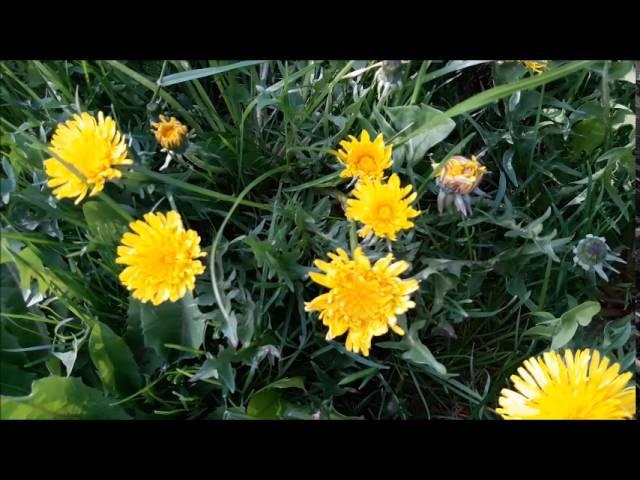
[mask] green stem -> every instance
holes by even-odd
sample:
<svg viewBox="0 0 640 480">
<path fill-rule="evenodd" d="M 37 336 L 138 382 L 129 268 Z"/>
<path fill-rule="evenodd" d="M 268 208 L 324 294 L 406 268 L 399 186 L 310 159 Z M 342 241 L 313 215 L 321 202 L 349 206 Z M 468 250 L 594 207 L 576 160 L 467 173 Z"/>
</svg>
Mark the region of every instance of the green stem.
<svg viewBox="0 0 640 480">
<path fill-rule="evenodd" d="M 154 91 L 151 99 L 148 103 L 153 103 L 161 89 L 161 83 L 164 76 L 164 73 L 168 62 L 165 60 L 162 65 L 160 74 L 157 81 L 156 82 L 156 87 Z"/>
<path fill-rule="evenodd" d="M 542 311 L 544 307 L 545 301 L 546 293 L 548 289 L 551 271 L 552 263 L 552 259 L 549 255 L 546 268 L 544 280 L 539 300 L 538 307 L 538 311 Z"/>
<path fill-rule="evenodd" d="M 432 61 L 428 60 L 429 61 L 423 61 L 420 67 L 415 83 L 413 92 L 410 101 L 410 105 L 414 105 L 417 101 L 418 97 L 421 87 L 424 82 L 424 76 L 426 71 L 429 67 Z"/>
<path fill-rule="evenodd" d="M 471 242 L 471 237 L 469 233 L 467 225 L 464 225 L 465 234 L 466 236 L 469 259 L 473 261 L 473 252 Z"/>
</svg>

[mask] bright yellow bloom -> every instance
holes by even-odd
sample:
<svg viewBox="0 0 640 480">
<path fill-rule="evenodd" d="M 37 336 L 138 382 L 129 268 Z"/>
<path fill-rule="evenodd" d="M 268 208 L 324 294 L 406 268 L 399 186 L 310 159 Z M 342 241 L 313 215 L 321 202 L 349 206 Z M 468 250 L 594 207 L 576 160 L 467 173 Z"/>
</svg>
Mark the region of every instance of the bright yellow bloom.
<svg viewBox="0 0 640 480">
<path fill-rule="evenodd" d="M 85 179 L 87 184 L 64 164 L 54 157 L 44 160 L 45 171 L 49 179 L 47 185 L 53 189 L 53 194 L 59 199 L 76 197 L 75 204 L 79 203 L 87 194 L 91 188 L 89 195 L 93 196 L 103 190 L 105 181 L 121 177 L 122 172 L 112 167 L 119 165 L 126 165 L 134 163 L 129 158 L 124 136 L 118 131 L 116 124 L 110 116 L 105 117 L 100 111 L 97 119 L 88 113 L 74 114 L 73 119 L 57 126 L 50 144 L 49 149 L 63 160 L 74 167 Z"/>
<path fill-rule="evenodd" d="M 172 117 L 168 121 L 164 115 L 159 116 L 160 121 L 152 123 L 156 140 L 162 147 L 168 150 L 175 150 L 181 146 L 188 131 L 187 127 L 174 117 Z"/>
<path fill-rule="evenodd" d="M 117 251 L 118 257 L 115 263 L 127 265 L 118 277 L 128 290 L 133 290 L 133 297 L 143 302 L 151 301 L 155 306 L 167 300 L 174 302 L 182 297 L 195 286 L 195 276 L 200 274 L 206 269 L 198 258 L 207 255 L 200 250 L 200 238 L 195 230 L 185 230 L 180 215 L 172 210 L 165 215 L 161 213 L 149 213 L 143 216 L 145 221 L 133 221 L 129 226 L 135 233 L 125 232 Z"/>
<path fill-rule="evenodd" d="M 392 161 L 391 157 L 392 149 L 392 145 L 386 146 L 383 139 L 383 135 L 380 133 L 372 143 L 371 139 L 367 131 L 363 129 L 359 140 L 350 134 L 350 141 L 344 140 L 340 142 L 342 149 L 337 152 L 337 158 L 346 168 L 340 173 L 340 177 L 382 178 L 384 170 L 392 166 Z"/>
<path fill-rule="evenodd" d="M 417 196 L 415 192 L 409 195 L 412 189 L 411 185 L 401 188 L 399 176 L 393 174 L 385 184 L 381 179 L 371 180 L 360 180 L 353 191 L 354 198 L 347 200 L 346 218 L 362 222 L 365 226 L 359 231 L 360 236 L 365 237 L 372 232 L 377 236 L 395 241 L 397 232 L 401 230 L 410 228 L 415 225 L 410 219 L 417 216 L 421 213 L 410 206 Z"/>
<path fill-rule="evenodd" d="M 409 263 L 402 261 L 392 263 L 393 255 L 389 254 L 372 265 L 359 246 L 355 251 L 352 261 L 345 251 L 339 248 L 336 254 L 328 252 L 331 262 L 316 260 L 315 264 L 324 274 L 311 272 L 310 276 L 313 281 L 330 289 L 327 293 L 320 295 L 311 301 L 305 303 L 305 311 L 319 311 L 322 323 L 330 328 L 325 339 L 330 340 L 347 332 L 346 349 L 357 353 L 361 351 L 364 356 L 368 356 L 371 345 L 372 337 L 387 334 L 389 327 L 401 336 L 405 333 L 397 324 L 397 316 L 416 306 L 410 299 L 410 294 L 418 289 L 418 283 L 416 279 L 402 280 L 398 276 L 409 268 Z"/>
<path fill-rule="evenodd" d="M 455 193 L 468 194 L 472 192 L 479 184 L 487 169 L 479 163 L 476 157 L 472 155 L 471 160 L 461 156 L 451 157 L 444 165 L 440 173 L 440 184 L 450 191 Z"/>
<path fill-rule="evenodd" d="M 628 384 L 632 377 L 631 373 L 620 374 L 620 365 L 616 363 L 610 366 L 607 357 L 601 357 L 598 351 L 586 349 L 574 353 L 569 350 L 564 351 L 564 358 L 556 352 L 545 352 L 542 357 L 526 359 L 523 366 L 518 369 L 518 374 L 510 377 L 517 391 L 503 389 L 499 400 L 500 408 L 495 411 L 506 419 L 545 419 L 550 420 L 573 419 L 608 419 L 612 420 L 631 419 L 635 413 L 635 387 Z"/>
<path fill-rule="evenodd" d="M 537 61 L 529 60 L 520 60 L 519 63 L 523 64 L 527 69 L 533 73 L 541 73 L 548 68 L 548 60 L 541 60 Z"/>
</svg>

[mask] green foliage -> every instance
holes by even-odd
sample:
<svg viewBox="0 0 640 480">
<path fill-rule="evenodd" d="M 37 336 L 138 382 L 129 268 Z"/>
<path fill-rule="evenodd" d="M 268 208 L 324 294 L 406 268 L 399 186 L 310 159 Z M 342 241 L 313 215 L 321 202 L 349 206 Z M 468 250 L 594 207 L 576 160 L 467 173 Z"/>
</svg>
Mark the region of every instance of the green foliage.
<svg viewBox="0 0 640 480">
<path fill-rule="evenodd" d="M 130 418 L 120 407 L 110 405 L 109 400 L 98 391 L 83 384 L 79 378 L 64 378 L 52 376 L 37 380 L 32 384 L 31 395 L 24 397 L 7 397 L 3 396 L 0 400 L 0 418 L 10 420 L 24 419 L 41 420 L 79 420 L 84 419 L 107 420 L 111 419 L 118 420 Z"/>
<path fill-rule="evenodd" d="M 484 61 L 413 61 L 399 65 L 398 81 L 383 99 L 379 94 L 376 61 L 247 61 L 7 61 L 0 63 L 0 197 L 1 245 L 0 387 L 2 418 L 46 418 L 317 419 L 494 418 L 498 394 L 524 359 L 550 349 L 595 347 L 630 371 L 636 361 L 633 287 L 635 140 L 633 62 L 550 62 L 548 72 L 533 76 L 519 63 Z M 406 275 L 420 279 L 420 290 L 412 296 L 417 306 L 398 319 L 406 334 L 375 337 L 369 358 L 346 351 L 343 336 L 327 342 L 326 328 L 317 317 L 304 311 L 304 302 L 325 291 L 307 278 L 315 260 L 338 248 L 352 249 L 358 227 L 345 220 L 343 208 L 350 190 L 333 154 L 340 141 L 365 129 L 393 144 L 394 171 L 418 192 L 416 228 L 401 233 L 391 248 L 395 256 L 412 264 Z M 117 278 L 123 267 L 115 262 L 117 246 L 129 222 L 151 211 L 179 210 L 186 226 L 199 233 L 207 267 L 191 295 L 157 306 L 133 300 Z M 99 194 L 77 205 L 53 197 L 42 165 L 55 127 L 80 111 L 110 114 L 125 135 L 134 164 Z M 453 211 L 438 216 L 434 164 L 456 155 L 477 155 L 489 171 L 480 186 L 487 196 L 473 196 L 473 215 L 464 219 Z M 608 245 L 629 263 L 606 284 L 573 265 L 573 246 L 588 233 L 606 237 Z M 159 113 L 176 117 L 190 128 L 189 145 L 162 170 L 165 159 L 149 128 Z M 366 245 L 367 253 L 375 259 L 389 251 L 384 241 Z"/>
</svg>

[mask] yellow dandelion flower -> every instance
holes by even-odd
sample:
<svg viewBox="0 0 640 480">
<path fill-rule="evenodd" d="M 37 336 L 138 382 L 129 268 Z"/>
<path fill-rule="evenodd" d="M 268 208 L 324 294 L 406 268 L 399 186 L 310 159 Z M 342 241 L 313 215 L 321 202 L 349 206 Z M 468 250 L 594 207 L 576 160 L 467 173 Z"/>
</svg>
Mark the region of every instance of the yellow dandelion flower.
<svg viewBox="0 0 640 480">
<path fill-rule="evenodd" d="M 358 182 L 353 191 L 354 198 L 347 200 L 346 218 L 364 223 L 364 227 L 359 232 L 360 236 L 365 237 L 372 232 L 377 236 L 395 241 L 397 233 L 401 230 L 410 228 L 415 225 L 410 219 L 417 216 L 421 213 L 409 205 L 416 199 L 417 193 L 411 193 L 412 185 L 401 187 L 399 177 L 393 173 L 386 184 L 381 179 L 373 180 L 365 180 Z"/>
<path fill-rule="evenodd" d="M 337 152 L 337 158 L 346 168 L 340 173 L 340 177 L 382 178 L 384 170 L 392 166 L 392 161 L 391 157 L 392 149 L 392 145 L 385 145 L 382 133 L 372 142 L 367 131 L 363 129 L 359 140 L 350 134 L 350 141 L 344 140 L 340 142 L 342 149 Z"/>
<path fill-rule="evenodd" d="M 176 150 L 181 146 L 188 131 L 188 128 L 174 117 L 171 117 L 168 121 L 164 115 L 159 116 L 160 121 L 152 123 L 152 127 L 154 128 L 154 134 L 157 141 L 162 147 L 168 150 Z"/>
<path fill-rule="evenodd" d="M 165 215 L 161 213 L 147 213 L 144 217 L 144 221 L 133 221 L 129 226 L 134 233 L 125 232 L 117 249 L 116 263 L 128 266 L 120 273 L 119 278 L 124 286 L 133 291 L 133 297 L 143 302 L 151 301 L 155 306 L 167 300 L 174 302 L 184 296 L 186 292 L 194 289 L 196 276 L 204 272 L 205 268 L 198 258 L 207 255 L 200 250 L 200 238 L 195 230 L 185 230 L 179 213 L 171 211 Z"/>
<path fill-rule="evenodd" d="M 357 353 L 361 351 L 364 356 L 369 356 L 372 337 L 387 334 L 389 327 L 401 336 L 405 333 L 397 324 L 397 316 L 416 306 L 410 299 L 410 294 L 418 290 L 418 283 L 416 279 L 402 280 L 398 276 L 409 268 L 409 264 L 404 261 L 393 262 L 392 253 L 372 264 L 359 246 L 355 251 L 353 261 L 342 248 L 337 249 L 337 254 L 328 252 L 331 262 L 316 260 L 315 264 L 324 274 L 311 272 L 310 276 L 313 281 L 331 290 L 310 301 L 305 303 L 305 311 L 319 311 L 322 323 L 330 328 L 325 339 L 330 340 L 347 332 L 346 349 Z"/>
<path fill-rule="evenodd" d="M 548 60 L 540 60 L 536 61 L 532 60 L 520 60 L 519 63 L 523 64 L 527 69 L 533 73 L 541 73 L 545 71 L 548 67 Z"/>
<path fill-rule="evenodd" d="M 499 401 L 500 407 L 495 411 L 506 419 L 544 419 L 551 420 L 574 419 L 610 419 L 631 419 L 635 413 L 635 387 L 628 384 L 632 377 L 631 373 L 620 373 L 620 365 L 616 363 L 611 365 L 606 357 L 601 357 L 598 351 L 586 349 L 575 352 L 566 349 L 563 357 L 555 352 L 546 352 L 541 357 L 527 359 L 518 370 L 518 375 L 513 375 L 511 379 L 517 391 L 503 389 Z"/>
<path fill-rule="evenodd" d="M 121 177 L 122 173 L 113 166 L 133 164 L 132 160 L 127 158 L 128 152 L 124 136 L 118 131 L 115 121 L 109 116 L 105 117 L 100 111 L 97 119 L 86 112 L 80 115 L 74 114 L 73 119 L 57 126 L 48 149 L 72 166 L 84 177 L 85 181 L 54 156 L 44 161 L 45 172 L 49 178 L 47 185 L 53 189 L 53 194 L 59 199 L 76 197 L 75 204 L 81 203 L 91 188 L 89 195 L 93 196 L 103 190 L 106 181 Z"/>
</svg>

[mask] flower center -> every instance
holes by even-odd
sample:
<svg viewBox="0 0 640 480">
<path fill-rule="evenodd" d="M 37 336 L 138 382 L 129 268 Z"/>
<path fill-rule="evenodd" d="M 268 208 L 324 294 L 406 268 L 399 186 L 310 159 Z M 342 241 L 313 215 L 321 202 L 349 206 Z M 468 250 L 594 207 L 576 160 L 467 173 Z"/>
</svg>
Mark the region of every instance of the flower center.
<svg viewBox="0 0 640 480">
<path fill-rule="evenodd" d="M 368 155 L 364 155 L 359 159 L 358 164 L 359 168 L 364 171 L 372 171 L 375 167 L 375 163 L 372 157 Z"/>
<path fill-rule="evenodd" d="M 169 124 L 164 124 L 166 125 L 161 125 L 160 130 L 160 135 L 164 137 L 167 137 L 175 135 L 174 134 L 175 127 L 173 125 Z"/>
<path fill-rule="evenodd" d="M 379 316 L 381 311 L 385 311 L 385 306 L 389 300 L 390 293 L 388 285 L 383 281 L 374 272 L 349 272 L 342 279 L 343 286 L 336 288 L 332 294 L 333 299 L 333 303 L 340 306 L 340 309 L 343 314 L 343 318 L 352 327 L 357 328 L 361 328 L 372 322 Z"/>
<path fill-rule="evenodd" d="M 378 215 L 383 219 L 389 219 L 392 215 L 392 209 L 387 205 L 383 205 L 378 208 Z"/>
<path fill-rule="evenodd" d="M 583 262 L 588 263 L 595 265 L 601 262 L 606 258 L 607 252 L 606 247 L 603 242 L 598 239 L 590 239 L 585 241 L 581 249 L 580 247 L 578 256 Z"/>
</svg>

